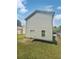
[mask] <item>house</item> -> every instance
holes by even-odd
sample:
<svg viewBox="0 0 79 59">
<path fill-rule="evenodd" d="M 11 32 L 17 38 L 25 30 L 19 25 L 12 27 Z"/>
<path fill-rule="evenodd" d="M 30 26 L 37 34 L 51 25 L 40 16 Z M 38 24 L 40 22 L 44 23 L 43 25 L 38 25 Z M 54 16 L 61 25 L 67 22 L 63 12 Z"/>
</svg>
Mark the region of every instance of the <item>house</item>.
<svg viewBox="0 0 79 59">
<path fill-rule="evenodd" d="M 23 29 L 22 28 L 21 21 L 19 20 L 17 20 L 17 34 L 22 34 Z"/>
<path fill-rule="evenodd" d="M 53 33 L 52 35 L 53 31 L 53 28 L 52 30 L 53 24 L 53 19 L 55 12 L 53 11 L 46 11 L 40 10 L 36 10 L 33 12 L 25 18 L 26 22 L 26 36 L 27 38 L 40 39 L 38 40 L 52 41 L 53 43 Z"/>
<path fill-rule="evenodd" d="M 17 34 L 22 34 L 23 33 L 23 29 L 22 26 L 17 26 Z"/>
<path fill-rule="evenodd" d="M 25 36 L 25 32 L 26 26 L 24 23 L 23 28 L 23 33 Z"/>
</svg>

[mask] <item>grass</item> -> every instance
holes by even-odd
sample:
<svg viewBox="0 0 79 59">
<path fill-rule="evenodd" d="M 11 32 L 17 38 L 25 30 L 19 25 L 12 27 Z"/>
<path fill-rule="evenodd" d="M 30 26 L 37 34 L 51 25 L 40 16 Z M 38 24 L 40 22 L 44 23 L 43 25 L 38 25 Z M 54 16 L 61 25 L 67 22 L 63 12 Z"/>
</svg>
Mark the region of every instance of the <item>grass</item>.
<svg viewBox="0 0 79 59">
<path fill-rule="evenodd" d="M 24 43 L 18 41 L 17 44 L 17 59 L 61 59 L 61 53 L 60 49 L 61 51 L 60 46 L 53 44 L 48 43 L 39 41 L 34 41 L 32 43 L 32 41 L 28 43 L 30 44 L 27 44 L 28 42 Z M 19 37 L 18 35 L 18 38 L 22 38 L 21 39 L 24 37 Z M 24 36 L 25 35 L 20 35 L 20 36 Z"/>
<path fill-rule="evenodd" d="M 24 35 L 22 34 L 17 34 L 17 39 L 19 40 L 23 40 L 24 39 Z"/>
</svg>

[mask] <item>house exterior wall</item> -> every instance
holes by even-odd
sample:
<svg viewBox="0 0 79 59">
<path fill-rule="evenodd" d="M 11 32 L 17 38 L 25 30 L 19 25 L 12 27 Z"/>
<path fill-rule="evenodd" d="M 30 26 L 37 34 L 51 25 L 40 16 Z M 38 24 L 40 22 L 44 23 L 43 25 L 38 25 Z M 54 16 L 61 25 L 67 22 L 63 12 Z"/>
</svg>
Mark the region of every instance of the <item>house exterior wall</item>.
<svg viewBox="0 0 79 59">
<path fill-rule="evenodd" d="M 52 32 L 53 34 L 52 26 L 53 26 L 52 22 L 53 24 L 52 19 L 52 14 L 47 14 L 41 13 L 37 13 L 35 14 L 26 21 L 26 37 L 37 39 L 39 39 L 49 41 L 53 41 L 52 36 L 53 36 Z M 45 30 L 45 36 L 43 37 L 40 35 L 42 34 L 41 31 L 44 30 Z"/>
</svg>

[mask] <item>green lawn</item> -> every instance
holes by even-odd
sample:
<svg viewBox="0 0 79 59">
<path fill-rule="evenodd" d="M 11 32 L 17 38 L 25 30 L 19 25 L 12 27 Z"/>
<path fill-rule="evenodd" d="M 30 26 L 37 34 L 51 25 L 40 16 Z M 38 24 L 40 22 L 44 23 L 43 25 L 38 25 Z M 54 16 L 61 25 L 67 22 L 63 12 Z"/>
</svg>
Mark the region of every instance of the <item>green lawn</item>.
<svg viewBox="0 0 79 59">
<path fill-rule="evenodd" d="M 17 45 L 17 59 L 62 59 L 60 58 L 61 52 L 60 54 L 61 50 L 60 52 L 60 47 L 56 45 L 48 43 L 35 41 L 34 42 L 30 42 L 30 44 L 26 44 L 18 42 Z"/>
<path fill-rule="evenodd" d="M 24 35 L 22 34 L 17 34 L 17 40 L 23 40 L 24 39 Z"/>
</svg>

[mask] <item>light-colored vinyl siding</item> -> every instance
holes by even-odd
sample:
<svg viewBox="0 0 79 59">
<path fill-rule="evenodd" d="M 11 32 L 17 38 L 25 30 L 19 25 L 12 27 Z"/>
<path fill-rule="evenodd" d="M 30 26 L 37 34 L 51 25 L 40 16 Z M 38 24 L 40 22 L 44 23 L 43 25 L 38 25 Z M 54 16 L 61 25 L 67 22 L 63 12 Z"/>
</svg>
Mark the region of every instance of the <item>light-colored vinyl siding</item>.
<svg viewBox="0 0 79 59">
<path fill-rule="evenodd" d="M 35 14 L 31 17 L 28 19 L 26 23 L 27 23 L 26 26 L 27 30 L 26 28 L 26 37 L 30 37 L 34 38 L 39 39 L 50 41 L 54 40 L 52 38 L 52 22 L 53 24 L 52 19 L 52 15 L 50 14 L 37 13 Z M 45 30 L 45 37 L 42 37 L 41 35 L 41 31 L 44 30 Z M 32 32 L 30 32 L 30 30 L 35 30 Z"/>
</svg>

